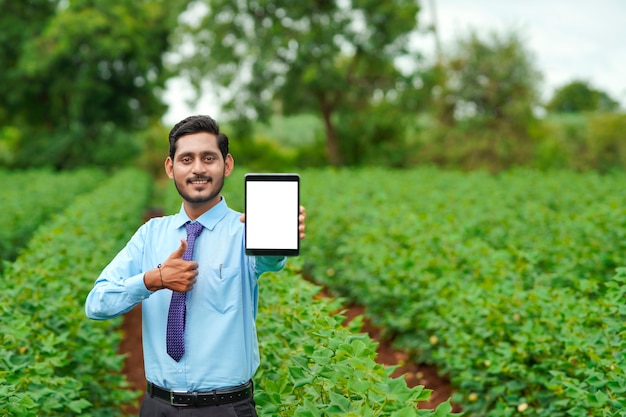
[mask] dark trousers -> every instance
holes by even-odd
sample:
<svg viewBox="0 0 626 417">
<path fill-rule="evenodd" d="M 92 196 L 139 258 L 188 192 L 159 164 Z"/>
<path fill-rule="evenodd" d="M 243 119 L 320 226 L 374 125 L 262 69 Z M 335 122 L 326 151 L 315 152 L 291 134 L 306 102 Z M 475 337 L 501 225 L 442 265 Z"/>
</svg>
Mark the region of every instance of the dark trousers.
<svg viewBox="0 0 626 417">
<path fill-rule="evenodd" d="M 237 402 L 229 404 L 202 406 L 193 406 L 179 407 L 171 405 L 158 398 L 151 397 L 150 394 L 146 394 L 142 402 L 140 412 L 140 417 L 172 417 L 176 416 L 195 417 L 258 417 L 255 408 L 254 398 L 250 398 Z"/>
</svg>

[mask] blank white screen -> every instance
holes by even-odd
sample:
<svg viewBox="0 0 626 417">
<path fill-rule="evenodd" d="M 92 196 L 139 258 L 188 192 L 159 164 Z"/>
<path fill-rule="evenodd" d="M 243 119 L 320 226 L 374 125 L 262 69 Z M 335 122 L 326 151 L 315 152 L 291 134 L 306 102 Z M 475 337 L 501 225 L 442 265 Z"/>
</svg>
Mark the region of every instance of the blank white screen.
<svg viewBox="0 0 626 417">
<path fill-rule="evenodd" d="M 298 249 L 298 183 L 293 181 L 248 181 L 246 187 L 246 247 L 250 249 Z"/>
</svg>

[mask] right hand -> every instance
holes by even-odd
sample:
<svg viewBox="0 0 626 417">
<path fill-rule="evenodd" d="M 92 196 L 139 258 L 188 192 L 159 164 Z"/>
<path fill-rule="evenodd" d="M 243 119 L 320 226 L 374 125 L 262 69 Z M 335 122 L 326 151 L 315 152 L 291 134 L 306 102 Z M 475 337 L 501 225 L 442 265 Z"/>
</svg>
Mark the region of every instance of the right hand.
<svg viewBox="0 0 626 417">
<path fill-rule="evenodd" d="M 168 288 L 174 291 L 183 292 L 187 292 L 191 290 L 195 284 L 198 273 L 198 263 L 195 261 L 188 261 L 181 259 L 187 248 L 187 244 L 186 240 L 181 238 L 181 244 L 161 265 L 160 269 L 159 284 L 162 275 L 163 285 L 164 288 Z"/>
</svg>

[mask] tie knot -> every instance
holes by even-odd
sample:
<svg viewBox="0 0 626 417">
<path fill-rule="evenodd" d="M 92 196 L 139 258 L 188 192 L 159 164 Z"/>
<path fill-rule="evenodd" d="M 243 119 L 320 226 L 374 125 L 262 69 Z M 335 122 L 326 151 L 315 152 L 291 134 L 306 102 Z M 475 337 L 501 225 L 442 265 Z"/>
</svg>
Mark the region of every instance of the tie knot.
<svg viewBox="0 0 626 417">
<path fill-rule="evenodd" d="M 186 226 L 187 235 L 197 237 L 201 232 L 203 228 L 202 224 L 198 222 L 188 222 L 184 225 Z"/>
</svg>

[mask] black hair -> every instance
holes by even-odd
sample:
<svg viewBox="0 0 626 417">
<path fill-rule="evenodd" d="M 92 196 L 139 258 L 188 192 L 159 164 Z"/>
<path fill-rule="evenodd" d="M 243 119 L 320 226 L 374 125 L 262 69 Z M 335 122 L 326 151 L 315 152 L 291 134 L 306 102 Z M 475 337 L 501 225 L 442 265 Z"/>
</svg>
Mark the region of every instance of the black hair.
<svg viewBox="0 0 626 417">
<path fill-rule="evenodd" d="M 173 160 L 176 149 L 176 144 L 179 138 L 186 135 L 202 132 L 204 132 L 216 135 L 218 143 L 218 146 L 223 157 L 225 159 L 229 152 L 229 147 L 228 138 L 225 134 L 220 132 L 218 123 L 214 119 L 209 116 L 203 115 L 194 115 L 186 118 L 174 125 L 169 134 L 169 155 Z"/>
</svg>

